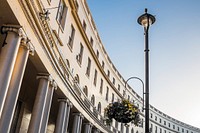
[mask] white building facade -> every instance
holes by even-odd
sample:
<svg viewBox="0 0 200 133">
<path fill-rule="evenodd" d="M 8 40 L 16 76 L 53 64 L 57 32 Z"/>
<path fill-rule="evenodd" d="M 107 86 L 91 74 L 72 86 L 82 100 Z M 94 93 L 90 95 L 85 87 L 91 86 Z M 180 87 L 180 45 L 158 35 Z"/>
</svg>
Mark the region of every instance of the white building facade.
<svg viewBox="0 0 200 133">
<path fill-rule="evenodd" d="M 87 4 L 86 0 L 2 0 L 0 3 L 0 25 L 1 29 L 0 40 L 0 133 L 114 133 L 144 133 L 144 113 L 139 114 L 143 122 L 139 127 L 135 127 L 132 123 L 126 126 L 113 120 L 112 126 L 105 125 L 104 113 L 104 109 L 109 103 L 120 100 L 125 97 L 131 101 L 135 100 L 142 111 L 142 98 L 131 89 L 130 85 L 125 92 L 125 81 L 113 64 L 106 52 L 99 36 Z M 179 121 L 165 114 L 152 106 L 150 106 L 150 127 L 152 133 L 200 133 L 200 129 Z"/>
</svg>

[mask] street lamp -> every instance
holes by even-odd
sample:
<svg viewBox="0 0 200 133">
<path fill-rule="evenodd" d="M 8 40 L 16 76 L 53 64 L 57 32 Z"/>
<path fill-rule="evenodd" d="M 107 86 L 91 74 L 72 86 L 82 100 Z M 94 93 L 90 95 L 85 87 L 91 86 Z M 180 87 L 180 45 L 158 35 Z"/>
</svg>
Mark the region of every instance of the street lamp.
<svg viewBox="0 0 200 133">
<path fill-rule="evenodd" d="M 147 9 L 145 9 L 145 13 L 138 18 L 137 22 L 144 27 L 145 44 L 145 50 L 144 48 L 145 58 L 145 133 L 150 133 L 149 130 L 149 53 L 148 38 L 148 34 L 149 28 L 155 21 L 156 20 L 154 16 L 150 14 L 147 13 Z"/>
</svg>

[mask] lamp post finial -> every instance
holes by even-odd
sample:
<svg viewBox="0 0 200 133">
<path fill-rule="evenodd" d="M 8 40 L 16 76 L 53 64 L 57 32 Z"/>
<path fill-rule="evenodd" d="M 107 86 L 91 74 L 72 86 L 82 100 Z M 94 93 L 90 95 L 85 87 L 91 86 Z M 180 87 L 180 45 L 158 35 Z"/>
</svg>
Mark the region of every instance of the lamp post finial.
<svg viewBox="0 0 200 133">
<path fill-rule="evenodd" d="M 147 8 L 145 8 L 145 13 L 147 13 Z"/>
</svg>

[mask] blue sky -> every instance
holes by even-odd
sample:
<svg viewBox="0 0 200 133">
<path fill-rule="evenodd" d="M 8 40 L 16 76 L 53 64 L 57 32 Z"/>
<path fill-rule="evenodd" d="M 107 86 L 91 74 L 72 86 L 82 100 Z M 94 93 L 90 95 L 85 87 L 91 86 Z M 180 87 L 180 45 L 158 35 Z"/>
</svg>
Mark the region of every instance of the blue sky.
<svg viewBox="0 0 200 133">
<path fill-rule="evenodd" d="M 112 61 L 120 73 L 123 75 L 124 79 L 127 79 L 132 76 L 137 76 L 144 80 L 144 42 L 143 29 L 137 22 L 137 18 L 144 13 L 144 9 L 148 7 L 148 12 L 156 16 L 156 22 L 150 28 L 149 34 L 150 56 L 150 104 L 167 114 L 177 119 L 186 123 L 200 128 L 200 97 L 199 99 L 200 91 L 200 0 L 122 0 L 87 0 L 88 4 L 104 46 Z M 141 85 L 139 81 L 133 80 L 128 83 L 135 89 L 138 94 L 142 95 Z"/>
</svg>

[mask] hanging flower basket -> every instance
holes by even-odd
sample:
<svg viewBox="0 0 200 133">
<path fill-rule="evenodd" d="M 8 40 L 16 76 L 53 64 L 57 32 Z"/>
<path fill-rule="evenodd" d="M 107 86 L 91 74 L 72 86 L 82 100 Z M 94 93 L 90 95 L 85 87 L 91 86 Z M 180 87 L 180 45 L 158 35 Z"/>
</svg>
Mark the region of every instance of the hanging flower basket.
<svg viewBox="0 0 200 133">
<path fill-rule="evenodd" d="M 121 102 L 117 102 L 111 103 L 105 108 L 105 112 L 106 122 L 109 126 L 112 121 L 112 119 L 113 117 L 116 121 L 127 124 L 127 123 L 132 122 L 133 122 L 137 127 L 140 121 L 139 115 L 139 111 L 138 106 L 137 108 L 134 104 L 127 100 L 123 99 Z"/>
</svg>

